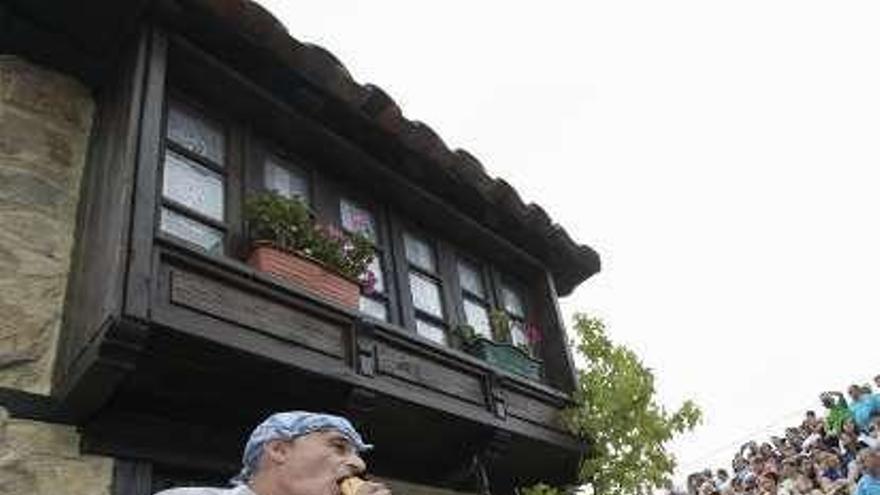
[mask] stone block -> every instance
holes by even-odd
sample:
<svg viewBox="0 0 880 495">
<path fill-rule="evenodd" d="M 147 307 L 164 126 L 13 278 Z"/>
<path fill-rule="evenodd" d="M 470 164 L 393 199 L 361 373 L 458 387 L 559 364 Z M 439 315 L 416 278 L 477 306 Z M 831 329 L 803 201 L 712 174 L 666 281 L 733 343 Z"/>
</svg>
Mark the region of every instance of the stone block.
<svg viewBox="0 0 880 495">
<path fill-rule="evenodd" d="M 88 90 L 71 78 L 37 66 L 17 57 L 0 55 L 0 225 L 4 225 L 0 232 L 0 385 L 43 394 L 49 394 L 75 230 L 76 214 L 94 104 Z"/>
<path fill-rule="evenodd" d="M 69 76 L 32 64 L 25 60 L 13 55 L 0 55 L 0 103 L 16 107 L 43 118 L 55 124 L 86 130 L 90 127 L 93 107 L 93 100 L 88 88 Z"/>
<path fill-rule="evenodd" d="M 5 409 L 0 408 L 0 493 L 7 495 L 55 495 L 59 494 L 82 495 L 110 495 L 112 486 L 113 460 L 105 457 L 79 454 L 79 436 L 74 427 L 10 418 Z"/>
</svg>

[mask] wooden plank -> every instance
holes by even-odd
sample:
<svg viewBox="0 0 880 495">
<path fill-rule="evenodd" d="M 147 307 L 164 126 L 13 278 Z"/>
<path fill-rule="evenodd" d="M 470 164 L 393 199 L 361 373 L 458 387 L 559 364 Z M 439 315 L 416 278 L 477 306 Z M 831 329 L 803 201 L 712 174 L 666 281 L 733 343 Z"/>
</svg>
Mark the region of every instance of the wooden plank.
<svg viewBox="0 0 880 495">
<path fill-rule="evenodd" d="M 178 269 L 172 269 L 170 273 L 169 299 L 172 304 L 198 311 L 209 316 L 273 335 L 289 342 L 298 344 L 343 359 L 346 354 L 345 328 L 338 325 L 311 316 L 304 312 L 226 285 L 210 278 Z"/>
<path fill-rule="evenodd" d="M 536 284 L 534 297 L 539 298 L 540 303 L 538 306 L 544 313 L 543 317 L 546 327 L 541 345 L 546 348 L 543 353 L 545 372 L 550 385 L 569 394 L 574 391 L 577 381 L 575 364 L 570 347 L 564 319 L 558 301 L 558 297 L 553 276 L 546 270 L 540 284 Z"/>
<path fill-rule="evenodd" d="M 141 37 L 136 44 L 127 51 L 111 80 L 106 81 L 97 98 L 97 109 L 82 182 L 77 218 L 77 224 L 65 305 L 65 311 L 55 375 L 56 386 L 60 383 L 84 345 L 92 340 L 104 323 L 120 315 L 127 258 L 126 244 L 128 236 L 137 133 L 139 126 L 139 105 L 142 98 L 147 49 L 145 37 Z"/>
<path fill-rule="evenodd" d="M 564 431 L 564 425 L 562 421 L 561 408 L 555 406 L 546 402 L 536 399 L 524 394 L 506 390 L 506 402 L 508 414 L 533 423 L 549 428 Z"/>
<path fill-rule="evenodd" d="M 378 350 L 378 370 L 380 374 L 390 376 L 479 405 L 484 405 L 486 400 L 482 380 L 480 376 L 453 369 L 433 361 L 399 349 L 386 343 L 381 343 Z"/>
<path fill-rule="evenodd" d="M 156 219 L 156 206 L 159 174 L 158 166 L 161 153 L 162 131 L 162 114 L 164 110 L 167 49 L 167 39 L 161 31 L 154 30 L 151 39 L 145 93 L 141 114 L 141 123 L 138 146 L 134 207 L 132 218 L 132 232 L 129 245 L 130 261 L 127 283 L 125 289 L 125 301 L 124 310 L 126 315 L 144 319 L 148 318 L 152 283 L 152 253 Z"/>
<path fill-rule="evenodd" d="M 111 489 L 111 495 L 150 495 L 152 492 L 152 465 L 147 462 L 122 459 L 118 459 L 114 461 L 113 481 Z"/>
</svg>

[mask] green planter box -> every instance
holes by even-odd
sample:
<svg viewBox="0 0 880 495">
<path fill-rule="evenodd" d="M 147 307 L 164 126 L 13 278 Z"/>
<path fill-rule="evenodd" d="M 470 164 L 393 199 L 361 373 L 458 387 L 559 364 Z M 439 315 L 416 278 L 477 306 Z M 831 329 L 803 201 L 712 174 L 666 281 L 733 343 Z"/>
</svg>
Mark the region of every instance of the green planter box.
<svg viewBox="0 0 880 495">
<path fill-rule="evenodd" d="M 466 351 L 492 365 L 515 374 L 535 380 L 540 380 L 542 363 L 538 360 L 532 358 L 523 351 L 509 344 L 503 343 L 497 343 L 483 338 L 479 338 L 465 345 Z"/>
</svg>

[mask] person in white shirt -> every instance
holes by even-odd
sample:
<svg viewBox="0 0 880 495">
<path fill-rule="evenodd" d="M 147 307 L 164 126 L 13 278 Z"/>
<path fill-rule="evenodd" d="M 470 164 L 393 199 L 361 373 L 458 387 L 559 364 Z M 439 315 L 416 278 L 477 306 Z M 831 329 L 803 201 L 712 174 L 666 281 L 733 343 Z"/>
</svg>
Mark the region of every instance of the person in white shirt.
<svg viewBox="0 0 880 495">
<path fill-rule="evenodd" d="M 373 447 L 366 444 L 348 420 L 338 416 L 300 411 L 274 413 L 254 429 L 244 449 L 241 472 L 232 481 L 234 488 L 189 487 L 165 490 L 155 495 L 340 495 L 343 481 L 363 474 L 367 466 L 359 454 Z M 367 481 L 359 484 L 354 495 L 391 495 L 389 488 L 382 484 Z"/>
</svg>

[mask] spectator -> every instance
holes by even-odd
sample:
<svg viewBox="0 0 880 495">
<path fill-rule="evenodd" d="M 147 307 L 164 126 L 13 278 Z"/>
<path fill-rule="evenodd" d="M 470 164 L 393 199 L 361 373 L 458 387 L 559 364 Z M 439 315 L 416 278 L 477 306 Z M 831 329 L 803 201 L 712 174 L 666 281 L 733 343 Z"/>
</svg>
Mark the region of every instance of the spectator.
<svg viewBox="0 0 880 495">
<path fill-rule="evenodd" d="M 851 414 L 843 394 L 836 392 L 827 392 L 819 396 L 824 407 L 828 410 L 826 414 L 826 431 L 833 436 L 837 436 L 841 428 L 843 423 Z"/>
<path fill-rule="evenodd" d="M 814 429 L 814 425 L 818 422 L 822 422 L 816 416 L 815 411 L 810 410 L 806 412 L 805 418 L 802 424 L 802 428 L 809 430 L 807 431 L 811 431 Z"/>
<path fill-rule="evenodd" d="M 831 494 L 846 486 L 846 477 L 840 465 L 840 461 L 838 457 L 831 453 L 823 453 L 820 459 L 821 470 L 818 479 L 819 485 L 825 494 Z"/>
<path fill-rule="evenodd" d="M 880 417 L 880 394 L 873 394 L 870 388 L 860 385 L 853 385 L 847 388 L 851 401 L 839 392 L 826 392 L 820 395 L 825 412 L 824 418 L 813 411 L 807 411 L 800 425 L 785 429 L 784 437 L 773 436 L 765 443 L 750 441 L 743 444 L 732 460 L 732 476 L 725 470 L 701 471 L 688 477 L 689 495 L 880 495 Z M 880 390 L 880 374 L 873 379 Z"/>
<path fill-rule="evenodd" d="M 794 459 L 789 458 L 783 461 L 780 477 L 781 480 L 778 485 L 778 491 L 779 495 L 795 495 L 796 492 L 795 487 L 795 480 L 798 474 L 797 468 Z"/>
<path fill-rule="evenodd" d="M 758 493 L 761 495 L 777 495 L 777 474 L 772 472 L 767 472 L 760 476 L 757 483 Z"/>
<path fill-rule="evenodd" d="M 797 494 L 802 495 L 821 495 L 821 491 L 818 490 L 812 480 L 808 475 L 804 474 L 799 474 L 796 479 L 795 484 L 795 489 Z"/>
<path fill-rule="evenodd" d="M 880 495 L 880 452 L 873 451 L 866 455 L 864 466 L 864 473 L 859 481 L 854 495 Z"/>
<path fill-rule="evenodd" d="M 876 416 L 872 418 L 871 425 L 868 432 L 861 433 L 858 438 L 859 442 L 874 450 L 880 449 L 880 416 Z"/>
<path fill-rule="evenodd" d="M 880 396 L 875 394 L 865 393 L 865 388 L 854 384 L 849 387 L 848 391 L 852 401 L 849 407 L 852 414 L 853 419 L 860 431 L 867 431 L 873 414 L 880 411 Z"/>
<path fill-rule="evenodd" d="M 716 484 L 718 488 L 721 492 L 727 491 L 730 487 L 730 478 L 726 470 L 722 469 L 718 469 L 716 473 Z"/>
</svg>

